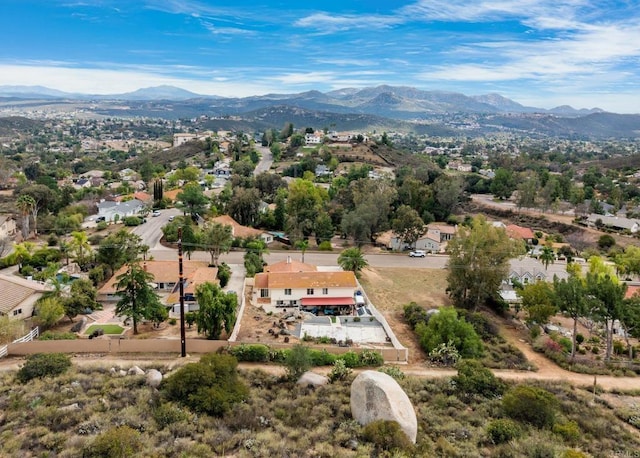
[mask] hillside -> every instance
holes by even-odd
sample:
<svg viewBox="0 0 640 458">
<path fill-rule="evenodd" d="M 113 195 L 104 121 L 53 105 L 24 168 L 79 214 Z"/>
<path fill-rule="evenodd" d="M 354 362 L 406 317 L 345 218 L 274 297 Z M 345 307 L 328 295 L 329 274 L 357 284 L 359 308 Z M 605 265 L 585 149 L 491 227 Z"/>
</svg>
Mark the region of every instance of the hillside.
<svg viewBox="0 0 640 458">
<path fill-rule="evenodd" d="M 196 414 L 164 399 L 158 392 L 144 385 L 145 376 L 114 376 L 109 371 L 110 367 L 128 369 L 135 363 L 105 361 L 102 365 L 76 365 L 67 373 L 52 379 L 33 380 L 23 384 L 15 383 L 14 372 L 0 374 L 0 437 L 2 441 L 2 456 L 13 457 L 58 456 L 100 456 L 94 446 L 113 447 L 129 451 L 117 456 L 198 456 L 261 457 L 284 456 L 316 457 L 413 456 L 507 456 L 511 457 L 570 456 L 632 456 L 640 447 L 638 424 L 637 397 L 603 394 L 594 397 L 590 391 L 561 384 L 530 384 L 548 391 L 557 404 L 554 427 L 540 429 L 520 421 L 513 423 L 517 429 L 512 440 L 494 446 L 488 435 L 488 427 L 504 416 L 503 401 L 497 397 L 469 396 L 455 390 L 448 377 L 433 379 L 409 377 L 399 381 L 413 403 L 418 419 L 417 446 L 391 455 L 379 455 L 371 442 L 363 438 L 364 429 L 352 420 L 349 403 L 351 376 L 347 380 L 315 389 L 285 381 L 274 374 L 282 372 L 273 368 L 241 371 L 241 379 L 250 387 L 247 401 L 234 406 L 220 419 L 203 414 Z M 147 368 L 155 368 L 166 374 L 173 370 L 161 361 L 141 366 Z"/>
</svg>

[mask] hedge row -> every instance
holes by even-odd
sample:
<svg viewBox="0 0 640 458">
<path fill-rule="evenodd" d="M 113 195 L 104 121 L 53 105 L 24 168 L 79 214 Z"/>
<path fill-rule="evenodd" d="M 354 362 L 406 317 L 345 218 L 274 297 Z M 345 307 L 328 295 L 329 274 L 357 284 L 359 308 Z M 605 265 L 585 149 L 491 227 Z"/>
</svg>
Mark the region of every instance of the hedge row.
<svg viewBox="0 0 640 458">
<path fill-rule="evenodd" d="M 382 355 L 378 352 L 370 350 L 364 350 L 359 353 L 353 351 L 349 351 L 340 355 L 335 355 L 330 353 L 325 350 L 318 350 L 307 347 L 314 366 L 328 366 L 333 365 L 336 360 L 343 360 L 346 366 L 350 368 L 373 366 L 381 366 L 384 361 Z M 263 344 L 244 344 L 229 348 L 229 353 L 236 357 L 238 361 L 247 362 L 265 362 L 283 363 L 286 359 L 289 349 L 272 349 L 268 346 Z"/>
</svg>

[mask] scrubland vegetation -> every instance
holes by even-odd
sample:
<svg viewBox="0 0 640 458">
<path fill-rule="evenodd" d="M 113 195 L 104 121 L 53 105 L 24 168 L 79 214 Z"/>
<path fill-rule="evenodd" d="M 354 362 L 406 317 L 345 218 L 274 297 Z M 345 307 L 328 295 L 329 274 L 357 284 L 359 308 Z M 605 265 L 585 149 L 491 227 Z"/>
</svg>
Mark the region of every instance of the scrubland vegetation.
<svg viewBox="0 0 640 458">
<path fill-rule="evenodd" d="M 313 389 L 261 370 L 236 372 L 235 359 L 229 356 L 207 355 L 202 360 L 172 371 L 159 362 L 150 366 L 170 375 L 157 391 L 146 385 L 144 376 L 115 376 L 105 368 L 73 367 L 58 375 L 39 374 L 25 383 L 16 383 L 16 373 L 3 373 L 0 377 L 0 440 L 3 457 L 74 457 L 78 456 L 195 457 L 225 456 L 246 457 L 411 457 L 419 456 L 584 457 L 634 456 L 640 448 L 639 414 L 627 400 L 624 408 L 615 406 L 599 393 L 563 384 L 531 382 L 514 385 L 498 380 L 477 362 L 459 362 L 457 376 L 451 378 L 423 379 L 406 376 L 396 369 L 387 371 L 398 380 L 415 407 L 419 426 L 416 446 L 409 444 L 395 423 L 378 422 L 362 427 L 352 419 L 349 396 L 353 374 L 338 378 L 331 384 Z M 188 391 L 211 371 L 216 372 L 216 385 L 192 393 Z"/>
</svg>

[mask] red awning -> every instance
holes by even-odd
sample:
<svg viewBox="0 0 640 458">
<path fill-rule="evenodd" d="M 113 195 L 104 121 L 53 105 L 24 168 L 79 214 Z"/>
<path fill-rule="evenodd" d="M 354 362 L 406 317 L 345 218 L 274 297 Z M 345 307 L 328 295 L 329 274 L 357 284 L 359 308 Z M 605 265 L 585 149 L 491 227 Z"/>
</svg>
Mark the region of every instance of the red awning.
<svg viewBox="0 0 640 458">
<path fill-rule="evenodd" d="M 323 298 L 314 297 L 312 298 L 301 298 L 301 306 L 353 306 L 355 303 L 353 297 L 327 297 Z"/>
</svg>

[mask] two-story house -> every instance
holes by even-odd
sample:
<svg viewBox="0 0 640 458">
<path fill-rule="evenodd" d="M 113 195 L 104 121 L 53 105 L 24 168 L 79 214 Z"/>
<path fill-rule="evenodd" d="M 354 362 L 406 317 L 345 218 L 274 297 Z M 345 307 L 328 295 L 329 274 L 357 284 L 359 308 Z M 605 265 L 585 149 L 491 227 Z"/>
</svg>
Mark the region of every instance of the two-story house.
<svg viewBox="0 0 640 458">
<path fill-rule="evenodd" d="M 352 271 L 317 271 L 314 266 L 288 260 L 284 262 L 269 266 L 267 271 L 257 274 L 254 280 L 253 303 L 264 308 L 268 312 L 277 312 L 293 309 L 328 315 L 353 314 L 355 306 L 355 298 L 358 287 L 356 277 Z"/>
</svg>

